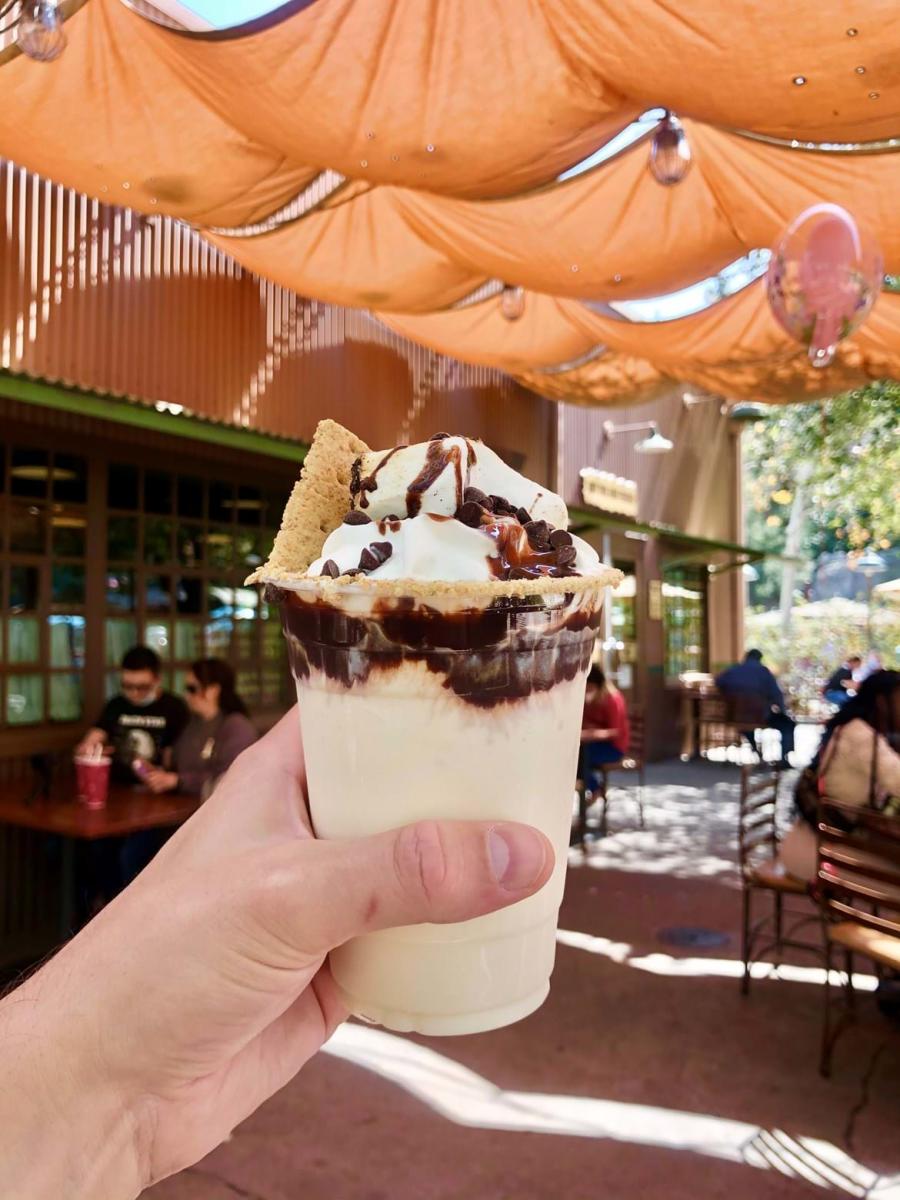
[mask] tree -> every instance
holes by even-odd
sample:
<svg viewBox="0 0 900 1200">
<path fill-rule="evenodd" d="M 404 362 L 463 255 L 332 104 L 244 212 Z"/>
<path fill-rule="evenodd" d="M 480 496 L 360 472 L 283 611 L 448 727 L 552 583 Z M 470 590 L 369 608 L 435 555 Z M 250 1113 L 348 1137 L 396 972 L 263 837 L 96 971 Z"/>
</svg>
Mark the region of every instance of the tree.
<svg viewBox="0 0 900 1200">
<path fill-rule="evenodd" d="M 884 550 L 900 541 L 900 382 L 881 381 L 818 403 L 786 405 L 749 429 L 744 436 L 744 471 L 747 538 L 751 545 L 774 551 L 782 550 L 799 479 L 807 473 L 801 552 L 810 565 L 798 574 L 798 585 L 807 582 L 815 562 L 825 553 L 837 551 L 853 554 L 871 548 Z M 781 571 L 779 564 L 767 561 L 759 566 L 759 579 L 751 588 L 751 604 L 768 608 L 777 602 Z"/>
</svg>

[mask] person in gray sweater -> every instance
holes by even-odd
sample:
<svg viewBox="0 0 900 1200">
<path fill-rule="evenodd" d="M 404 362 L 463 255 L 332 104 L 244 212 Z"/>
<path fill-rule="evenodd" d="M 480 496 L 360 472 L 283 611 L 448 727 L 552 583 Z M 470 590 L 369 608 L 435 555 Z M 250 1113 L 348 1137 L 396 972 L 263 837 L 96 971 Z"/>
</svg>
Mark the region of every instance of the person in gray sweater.
<svg viewBox="0 0 900 1200">
<path fill-rule="evenodd" d="M 190 667 L 184 685 L 185 697 L 192 717 L 171 751 L 171 769 L 150 769 L 144 779 L 153 792 L 177 791 L 207 797 L 219 779 L 241 752 L 257 740 L 258 733 L 249 719 L 245 705 L 236 692 L 234 671 L 228 663 L 218 657 L 195 661 Z"/>
</svg>

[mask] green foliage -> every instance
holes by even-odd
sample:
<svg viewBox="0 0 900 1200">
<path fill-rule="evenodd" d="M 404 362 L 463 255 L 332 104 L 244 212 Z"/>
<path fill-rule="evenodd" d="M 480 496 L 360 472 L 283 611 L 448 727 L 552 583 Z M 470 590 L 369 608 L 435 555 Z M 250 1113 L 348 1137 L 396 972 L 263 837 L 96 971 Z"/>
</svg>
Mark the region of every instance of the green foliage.
<svg viewBox="0 0 900 1200">
<path fill-rule="evenodd" d="M 744 434 L 745 502 L 748 541 L 765 549 L 782 550 L 798 477 L 808 471 L 808 507 L 801 552 L 812 563 L 822 554 L 835 551 L 854 553 L 870 548 L 885 549 L 900 541 L 900 381 L 880 381 L 822 402 L 786 405 Z M 752 605 L 767 607 L 777 602 L 781 571 L 778 564 L 766 563 L 760 567 L 760 579 L 751 589 Z M 801 571 L 799 584 L 809 578 Z"/>
</svg>

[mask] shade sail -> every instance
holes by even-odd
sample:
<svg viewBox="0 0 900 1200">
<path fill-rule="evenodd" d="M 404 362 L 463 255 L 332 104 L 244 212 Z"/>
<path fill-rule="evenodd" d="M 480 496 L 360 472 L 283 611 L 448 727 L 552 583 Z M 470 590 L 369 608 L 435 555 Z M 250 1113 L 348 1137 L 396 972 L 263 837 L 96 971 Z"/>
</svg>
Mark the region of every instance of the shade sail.
<svg viewBox="0 0 900 1200">
<path fill-rule="evenodd" d="M 433 0 L 329 0 L 291 7 L 284 19 L 240 36 L 189 35 L 156 25 L 115 0 L 88 0 L 67 22 L 69 49 L 50 66 L 14 55 L 0 65 L 0 155 L 104 201 L 186 220 L 242 265 L 306 296 L 378 312 L 388 325 L 436 350 L 514 372 L 545 394 L 601 404 L 651 394 L 679 379 L 732 394 L 779 401 L 824 394 L 896 368 L 900 350 L 894 298 L 887 296 L 829 371 L 815 373 L 772 321 L 759 283 L 697 315 L 656 325 L 636 324 L 595 311 L 606 304 L 678 291 L 718 272 L 750 250 L 770 246 L 803 208 L 826 201 L 847 207 L 881 244 L 887 270 L 900 274 L 900 229 L 893 212 L 900 189 L 900 154 L 881 144 L 877 153 L 844 153 L 800 143 L 874 142 L 900 136 L 900 13 L 894 0 L 871 0 L 858 12 L 813 1 L 735 0 L 723 21 L 721 0 L 634 0 L 626 12 L 610 0 Z M 641 111 L 662 105 L 680 112 L 693 155 L 691 170 L 678 186 L 661 187 L 647 170 L 647 138 L 613 154 L 614 140 Z M 473 292 L 492 279 L 527 288 L 526 314 L 514 325 L 501 319 L 496 299 L 468 305 Z M 595 153 L 603 160 L 562 182 L 557 177 Z M 600 343 L 607 353 L 547 374 L 594 352 Z"/>
</svg>

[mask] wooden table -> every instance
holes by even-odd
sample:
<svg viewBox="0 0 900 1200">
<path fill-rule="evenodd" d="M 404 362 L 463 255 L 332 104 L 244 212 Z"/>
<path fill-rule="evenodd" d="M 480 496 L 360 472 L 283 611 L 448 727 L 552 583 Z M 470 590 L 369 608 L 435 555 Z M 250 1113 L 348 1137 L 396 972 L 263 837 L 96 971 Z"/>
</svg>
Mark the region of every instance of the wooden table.
<svg viewBox="0 0 900 1200">
<path fill-rule="evenodd" d="M 60 932 L 64 939 L 73 932 L 75 891 L 75 846 L 78 841 L 96 841 L 103 838 L 124 836 L 137 831 L 178 826 L 190 817 L 200 804 L 199 797 L 178 793 L 154 794 L 140 787 L 111 785 L 106 808 L 90 810 L 76 800 L 74 780 L 55 786 L 48 797 L 27 802 L 33 784 L 9 785 L 0 792 L 0 823 L 58 836 L 62 839 L 62 866 Z"/>
<path fill-rule="evenodd" d="M 703 701 L 722 696 L 714 685 L 681 687 L 681 720 L 683 731 L 681 757 L 682 761 L 701 758 L 701 746 L 702 742 L 701 731 L 701 711 Z"/>
</svg>

